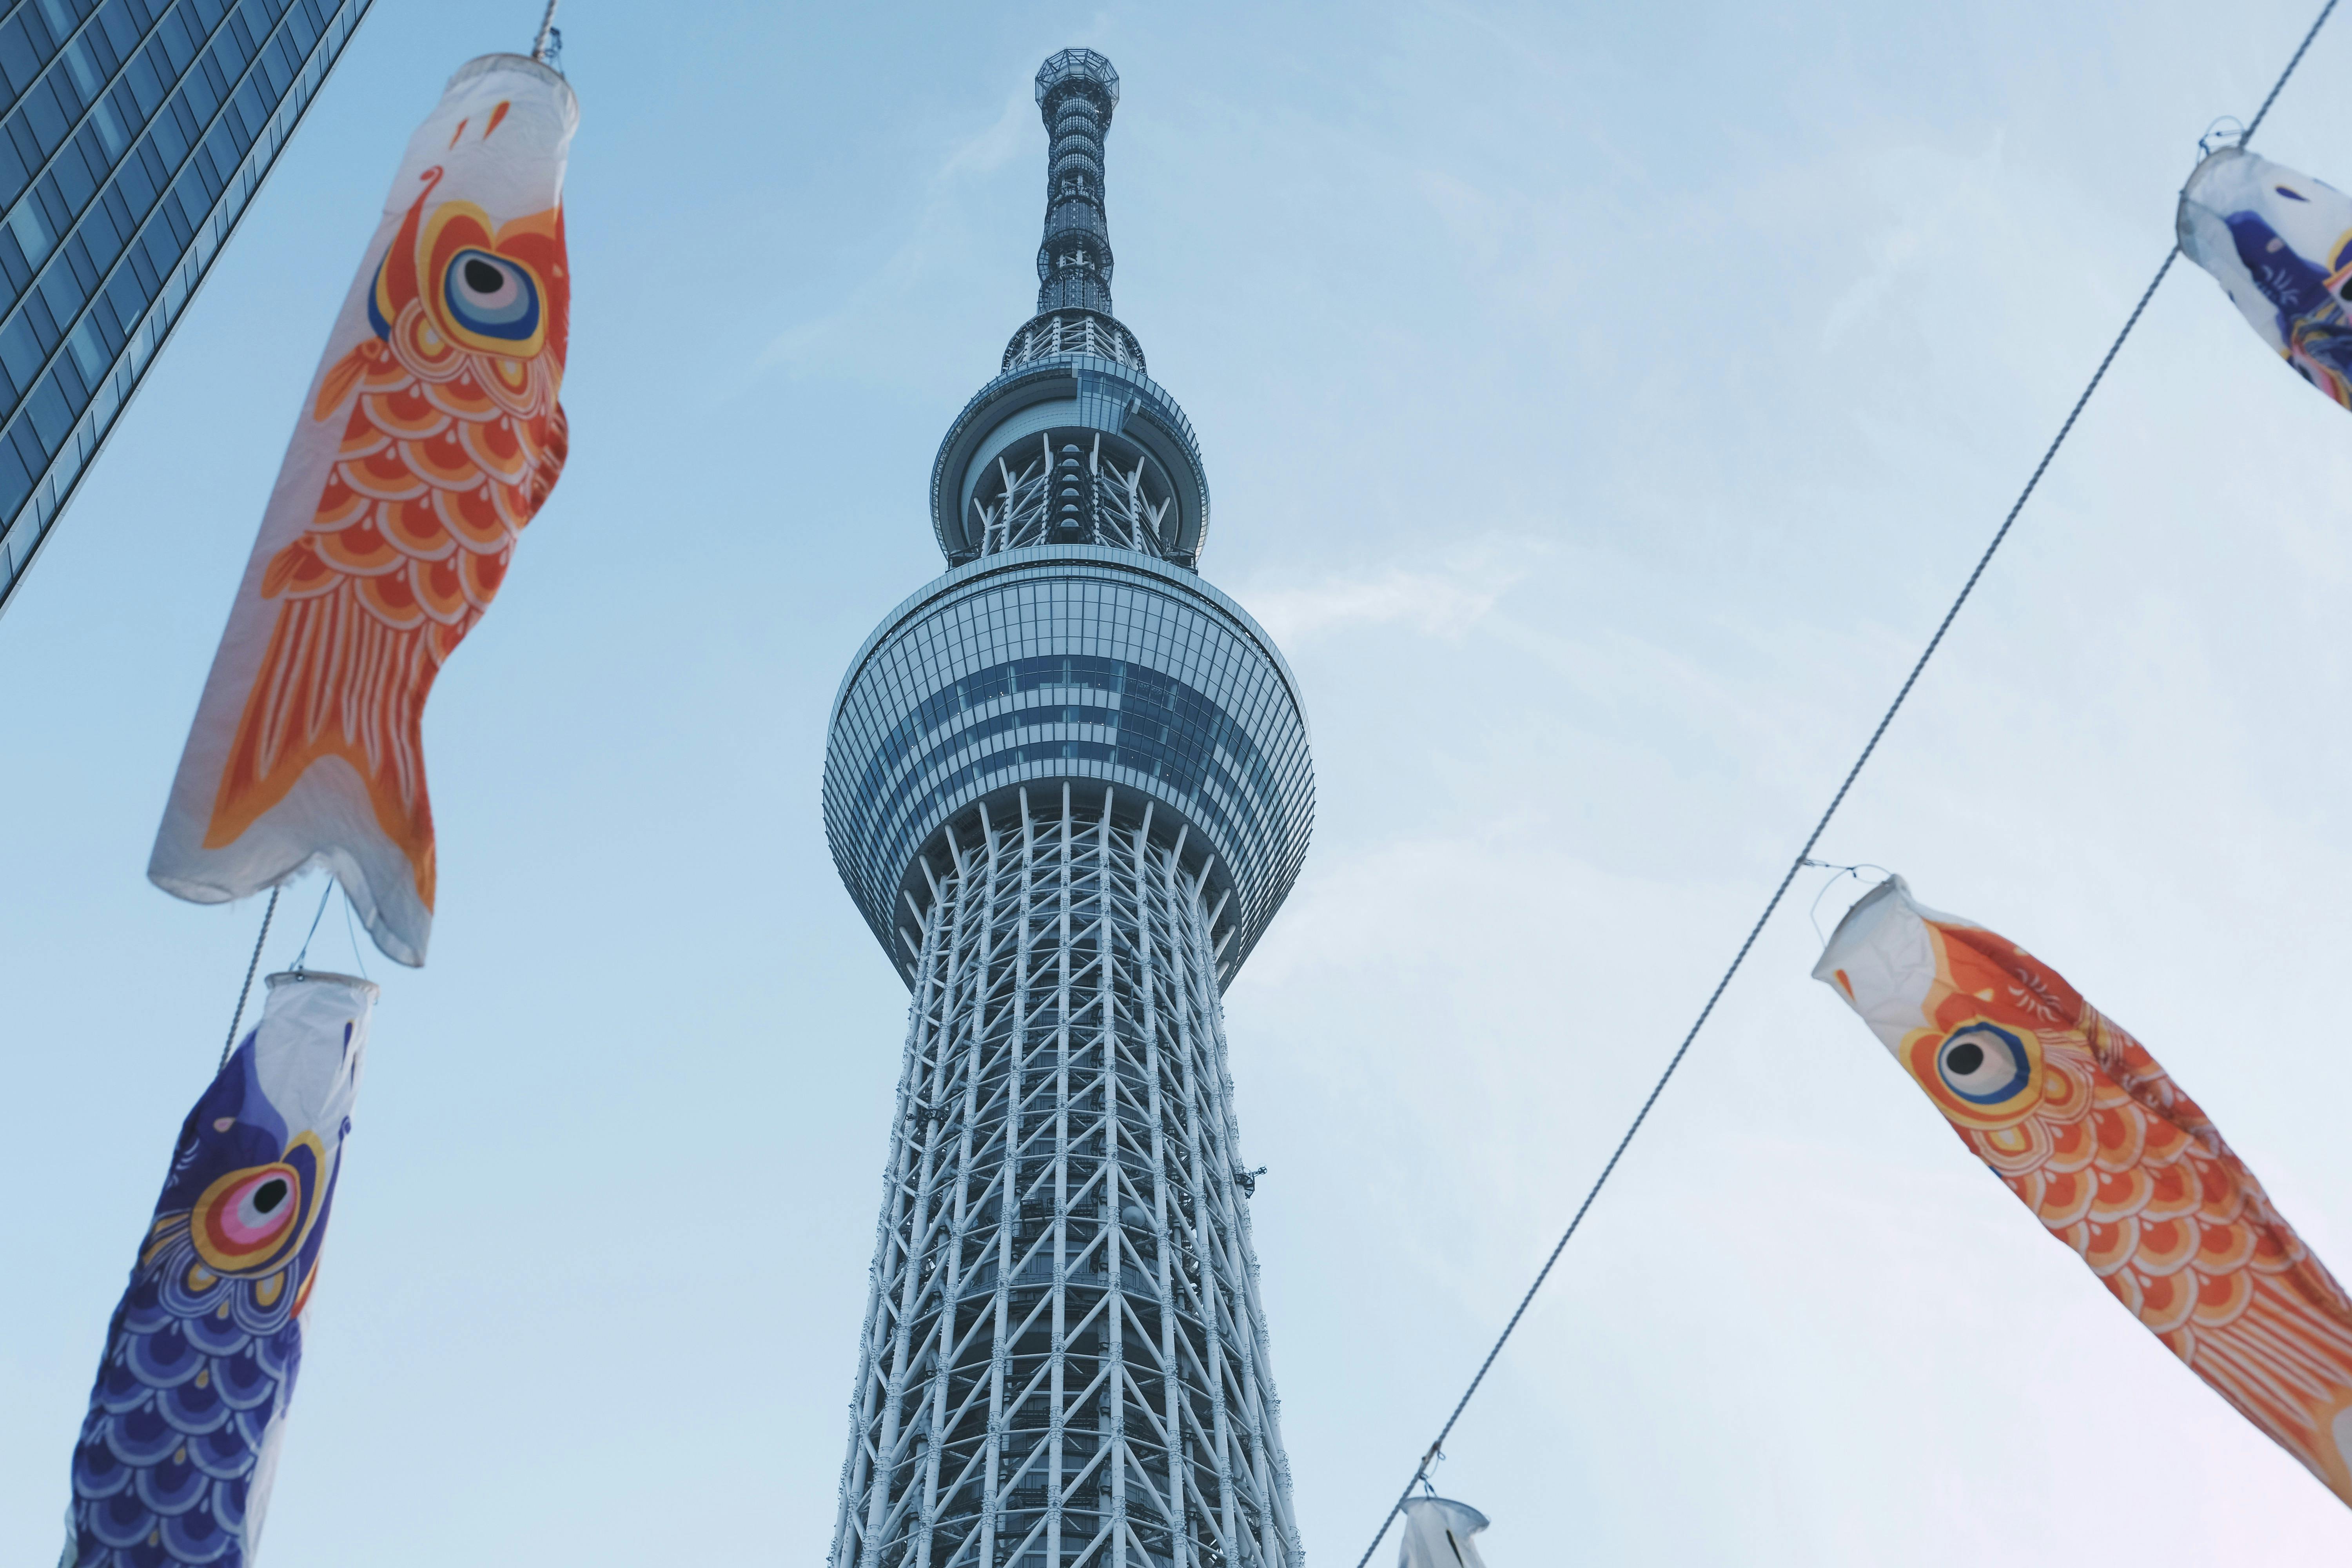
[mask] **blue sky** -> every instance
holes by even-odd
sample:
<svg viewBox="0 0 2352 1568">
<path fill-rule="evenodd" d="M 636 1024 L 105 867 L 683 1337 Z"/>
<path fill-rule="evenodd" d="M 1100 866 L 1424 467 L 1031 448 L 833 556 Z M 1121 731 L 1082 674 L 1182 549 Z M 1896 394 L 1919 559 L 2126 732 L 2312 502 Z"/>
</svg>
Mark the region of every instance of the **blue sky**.
<svg viewBox="0 0 2352 1568">
<path fill-rule="evenodd" d="M 441 680 L 426 725 L 444 879 L 430 968 L 386 983 L 268 1535 L 275 1563 L 818 1562 L 831 1529 L 905 994 L 834 877 L 816 816 L 824 718 L 845 659 L 880 615 L 939 569 L 921 499 L 937 440 L 1031 306 L 1044 148 L 1028 79 L 1054 47 L 1101 47 L 1126 81 L 1108 154 L 1118 307 L 1201 432 L 1216 501 L 1204 571 L 1283 639 L 1315 722 L 1320 820 L 1299 889 L 1226 1000 L 1279 1390 L 1308 1553 L 1351 1564 L 2169 241 L 2173 196 L 2214 116 L 2251 113 L 2310 17 L 2303 5 L 1888 5 L 636 7 L 572 0 L 565 59 L 583 108 L 572 172 L 573 458 L 496 606 Z M 1493 1563 L 2311 1561 L 2352 1552 L 2352 1517 L 2137 1329 L 1968 1154 L 1810 968 L 1811 879 L 1768 934 L 1450 1447 L 1439 1484 L 1490 1513 Z M 2332 997 L 2348 942 L 2352 424 L 2268 355 L 2210 279 L 2177 270 L 1822 850 L 1901 868 L 1924 899 L 2026 942 L 2139 1036 L 2212 1114 L 2321 1256 L 2352 1269 L 2352 1068 Z M 89 1377 L 178 1123 L 215 1055 L 259 910 L 179 905 L 141 875 L 172 768 L 295 410 L 409 129 L 467 57 L 528 43 L 538 8 L 382 0 L 0 627 L 0 1015 L 19 1107 L 0 1154 L 13 1297 L 0 1344 L 0 1559 L 47 1561 Z M 2352 181 L 2352 30 L 2323 35 L 2258 145 L 2319 177 Z M 318 891 L 289 893 L 269 962 L 290 961 Z M 337 904 L 310 957 L 352 962 Z"/>
</svg>

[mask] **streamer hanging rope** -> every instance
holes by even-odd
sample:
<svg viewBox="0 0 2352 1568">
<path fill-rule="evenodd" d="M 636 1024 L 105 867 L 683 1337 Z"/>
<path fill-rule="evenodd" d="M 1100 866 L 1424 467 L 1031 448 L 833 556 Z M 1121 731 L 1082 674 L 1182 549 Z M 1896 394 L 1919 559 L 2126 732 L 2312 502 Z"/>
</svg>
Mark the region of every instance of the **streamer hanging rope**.
<svg viewBox="0 0 2352 1568">
<path fill-rule="evenodd" d="M 225 1067 L 235 1045 L 244 1009 L 249 997 L 250 987 L 257 969 L 268 929 L 283 886 L 272 888 L 233 1017 L 232 1022 L 215 1073 Z"/>
<path fill-rule="evenodd" d="M 1670 1080 L 1829 825 L 1973 591 L 2179 255 L 2177 245 L 2168 251 L 1873 731 L 1663 1071 L 1528 1288 L 1357 1564 L 1365 1568 L 1417 1485 L 1423 1484 L 1445 1441 Z M 2335 7 L 2337 0 L 2327 0 L 2239 141 L 2242 146 L 2260 126 Z"/>
<path fill-rule="evenodd" d="M 331 874 L 327 877 L 320 900 L 311 925 L 306 932 L 304 941 L 291 966 L 292 970 L 299 973 L 305 970 L 309 948 L 323 918 L 324 910 L 337 885 Z"/>
</svg>

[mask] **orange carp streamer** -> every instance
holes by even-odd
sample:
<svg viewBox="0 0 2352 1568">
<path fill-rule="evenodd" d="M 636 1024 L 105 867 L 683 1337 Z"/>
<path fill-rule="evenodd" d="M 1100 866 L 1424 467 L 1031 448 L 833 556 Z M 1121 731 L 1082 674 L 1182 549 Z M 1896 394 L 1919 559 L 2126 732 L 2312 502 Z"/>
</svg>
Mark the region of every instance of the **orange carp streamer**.
<svg viewBox="0 0 2352 1568">
<path fill-rule="evenodd" d="M 2054 971 L 1996 932 L 1917 906 L 1901 878 L 1892 878 L 1857 903 L 1839 926 L 1813 973 L 1852 1005 L 1971 1149 L 2140 1321 L 2222 1397 L 2352 1505 L 2352 1300 L 2305 1246 L 2215 1127 L 2136 1039 L 2089 1005 Z"/>
<path fill-rule="evenodd" d="M 420 731 L 425 704 L 440 668 L 499 593 L 519 537 L 557 481 L 568 445 L 560 392 L 568 340 L 570 283 L 560 191 L 577 107 L 561 76 L 532 59 L 495 54 L 464 67 L 411 143 L 376 241 L 339 319 L 267 512 L 188 743 L 150 866 L 150 879 L 178 896 L 212 902 L 243 896 L 323 863 L 340 879 L 381 948 L 403 963 L 423 963 L 436 896 L 436 861 Z"/>
</svg>

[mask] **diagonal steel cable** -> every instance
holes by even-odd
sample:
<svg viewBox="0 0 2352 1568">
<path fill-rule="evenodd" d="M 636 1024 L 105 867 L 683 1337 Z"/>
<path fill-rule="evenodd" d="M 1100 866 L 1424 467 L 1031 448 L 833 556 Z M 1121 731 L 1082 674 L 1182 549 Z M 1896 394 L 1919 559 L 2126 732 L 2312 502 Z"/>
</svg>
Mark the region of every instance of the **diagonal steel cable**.
<svg viewBox="0 0 2352 1568">
<path fill-rule="evenodd" d="M 2177 245 L 2168 251 L 1798 853 L 1356 1566 L 1365 1568 L 1415 1489 L 1424 1482 L 1444 1443 L 1790 889 L 1976 587 L 2179 254 Z M 2338 1 L 2327 0 L 2239 141 L 2241 146 L 2251 141 Z"/>
<path fill-rule="evenodd" d="M 2337 0 L 2327 0 L 2271 89 L 2240 141 L 2242 146 L 2251 139 L 2268 113 L 2335 7 Z"/>
</svg>

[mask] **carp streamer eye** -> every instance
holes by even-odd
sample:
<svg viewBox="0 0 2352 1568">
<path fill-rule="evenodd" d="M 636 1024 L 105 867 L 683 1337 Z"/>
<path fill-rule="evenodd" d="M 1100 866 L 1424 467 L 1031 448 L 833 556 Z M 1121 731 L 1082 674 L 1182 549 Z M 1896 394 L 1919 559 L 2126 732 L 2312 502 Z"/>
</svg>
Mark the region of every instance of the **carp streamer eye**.
<svg viewBox="0 0 2352 1568">
<path fill-rule="evenodd" d="M 292 1164 L 277 1163 L 233 1172 L 211 1184 L 195 1206 L 191 1229 L 200 1255 L 219 1273 L 245 1273 L 274 1266 L 280 1259 L 300 1226 L 302 1174 Z"/>
<path fill-rule="evenodd" d="M 1964 1026 L 1948 1036 L 1937 1049 L 1936 1070 L 1947 1089 L 1976 1107 L 1997 1107 L 2015 1098 L 2032 1083 L 2032 1062 L 2020 1036 L 1990 1023 L 1979 1022 Z"/>
<path fill-rule="evenodd" d="M 454 254 L 444 275 L 443 297 L 452 321 L 467 332 L 494 344 L 519 344 L 532 337 L 539 329 L 541 312 L 539 288 L 529 270 L 517 263 L 477 248 L 466 248 Z"/>
</svg>

